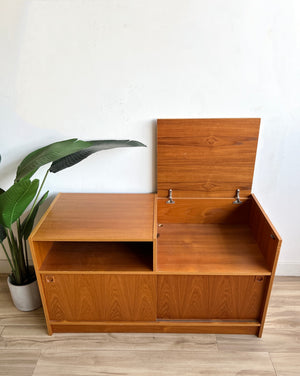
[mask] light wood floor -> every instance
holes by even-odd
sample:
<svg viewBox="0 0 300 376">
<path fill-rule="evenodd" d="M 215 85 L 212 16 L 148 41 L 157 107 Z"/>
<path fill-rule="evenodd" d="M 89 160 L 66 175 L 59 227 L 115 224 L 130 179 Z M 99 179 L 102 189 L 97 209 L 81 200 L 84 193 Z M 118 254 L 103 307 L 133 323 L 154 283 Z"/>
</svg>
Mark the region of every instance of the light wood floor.
<svg viewBox="0 0 300 376">
<path fill-rule="evenodd" d="M 20 312 L 12 305 L 4 276 L 0 276 L 0 374 L 5 376 L 22 375 L 46 376 L 61 375 L 67 376 L 76 375 L 132 375 L 141 376 L 146 375 L 215 376 L 300 376 L 300 277 L 276 277 L 264 333 L 262 339 L 253 336 L 237 335 L 193 334 L 56 334 L 50 337 L 47 335 L 42 310 L 25 313 Z"/>
</svg>

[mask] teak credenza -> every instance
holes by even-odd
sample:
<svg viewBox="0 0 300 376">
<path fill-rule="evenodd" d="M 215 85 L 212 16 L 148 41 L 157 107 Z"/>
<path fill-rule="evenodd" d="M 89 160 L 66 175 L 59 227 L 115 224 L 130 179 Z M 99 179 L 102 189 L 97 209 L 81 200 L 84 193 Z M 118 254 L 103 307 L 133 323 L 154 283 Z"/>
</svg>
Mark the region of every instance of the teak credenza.
<svg viewBox="0 0 300 376">
<path fill-rule="evenodd" d="M 157 121 L 157 194 L 59 194 L 35 228 L 29 239 L 49 333 L 58 332 L 161 332 L 254 334 L 261 337 L 281 243 L 280 237 L 251 191 L 260 119 L 166 119 Z"/>
</svg>

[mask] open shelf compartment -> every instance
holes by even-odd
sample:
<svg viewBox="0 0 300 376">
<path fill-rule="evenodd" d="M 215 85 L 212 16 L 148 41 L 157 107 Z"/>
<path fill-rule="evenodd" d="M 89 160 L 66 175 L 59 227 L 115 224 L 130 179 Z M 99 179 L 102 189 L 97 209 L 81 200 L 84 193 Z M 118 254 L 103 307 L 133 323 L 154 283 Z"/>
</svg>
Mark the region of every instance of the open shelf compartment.
<svg viewBox="0 0 300 376">
<path fill-rule="evenodd" d="M 153 242 L 53 242 L 40 268 L 40 272 L 88 272 L 107 271 L 130 272 L 149 272 L 153 271 Z"/>
</svg>

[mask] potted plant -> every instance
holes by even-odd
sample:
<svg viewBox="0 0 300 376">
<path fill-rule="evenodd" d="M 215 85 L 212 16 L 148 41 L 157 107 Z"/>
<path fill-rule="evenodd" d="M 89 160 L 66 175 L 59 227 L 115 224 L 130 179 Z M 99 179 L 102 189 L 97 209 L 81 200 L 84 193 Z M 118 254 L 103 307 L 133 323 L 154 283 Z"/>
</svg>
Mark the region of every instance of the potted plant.
<svg viewBox="0 0 300 376">
<path fill-rule="evenodd" d="M 23 311 L 29 311 L 38 308 L 41 304 L 34 269 L 29 263 L 28 253 L 27 240 L 32 230 L 36 216 L 40 206 L 46 199 L 48 195 L 48 191 L 42 194 L 44 184 L 49 172 L 55 173 L 72 166 L 78 163 L 90 155 L 98 151 L 123 147 L 136 147 L 145 145 L 137 141 L 125 140 L 102 140 L 84 141 L 76 139 L 70 139 L 53 143 L 34 151 L 25 157 L 18 167 L 15 180 L 12 186 L 6 191 L 0 188 L 0 240 L 1 246 L 7 258 L 12 271 L 8 277 L 8 283 L 14 304 L 19 309 Z M 41 183 L 38 179 L 32 180 L 32 177 L 40 167 L 51 163 Z"/>
</svg>

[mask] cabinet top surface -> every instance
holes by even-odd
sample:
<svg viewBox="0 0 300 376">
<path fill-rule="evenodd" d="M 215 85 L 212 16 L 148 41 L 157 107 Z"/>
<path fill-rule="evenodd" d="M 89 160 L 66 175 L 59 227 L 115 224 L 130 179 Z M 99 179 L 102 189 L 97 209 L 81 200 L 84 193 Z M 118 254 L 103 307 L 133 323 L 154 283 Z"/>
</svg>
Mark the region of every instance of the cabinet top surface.
<svg viewBox="0 0 300 376">
<path fill-rule="evenodd" d="M 260 122 L 259 118 L 249 118 L 247 119 L 157 119 L 157 189 L 159 197 L 167 197 L 169 188 L 173 190 L 173 197 L 226 198 L 235 197 L 236 189 L 240 189 L 240 197 L 247 197 L 251 191 Z"/>
<path fill-rule="evenodd" d="M 154 194 L 97 194 L 75 193 L 60 193 L 45 214 L 36 227 L 31 236 L 32 241 L 152 241 L 154 234 L 153 228 L 154 204 Z"/>
</svg>

